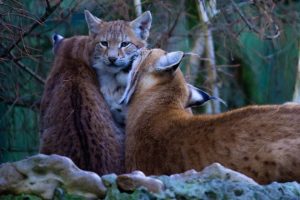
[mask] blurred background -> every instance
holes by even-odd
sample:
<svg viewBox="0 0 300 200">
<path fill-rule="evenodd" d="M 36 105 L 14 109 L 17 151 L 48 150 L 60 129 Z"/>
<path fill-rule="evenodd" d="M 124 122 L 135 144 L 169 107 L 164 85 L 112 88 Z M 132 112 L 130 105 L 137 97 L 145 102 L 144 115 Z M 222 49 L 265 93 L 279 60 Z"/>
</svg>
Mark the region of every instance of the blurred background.
<svg viewBox="0 0 300 200">
<path fill-rule="evenodd" d="M 116 19 L 133 20 L 142 12 L 150 10 L 153 17 L 153 21 L 149 41 L 149 48 L 157 47 L 170 51 L 179 50 L 196 54 L 185 58 L 182 67 L 186 77 L 187 81 L 226 101 L 228 106 L 221 105 L 217 102 L 212 102 L 194 112 L 201 113 L 217 113 L 252 104 L 279 104 L 290 101 L 300 102 L 299 50 L 300 28 L 300 2 L 295 0 L 170 0 L 81 0 L 0 0 L 0 163 L 8 161 L 15 161 L 38 152 L 39 140 L 38 126 L 39 106 L 44 85 L 53 60 L 51 37 L 52 33 L 58 33 L 66 37 L 88 34 L 83 11 L 87 9 L 100 18 L 107 21 Z"/>
</svg>

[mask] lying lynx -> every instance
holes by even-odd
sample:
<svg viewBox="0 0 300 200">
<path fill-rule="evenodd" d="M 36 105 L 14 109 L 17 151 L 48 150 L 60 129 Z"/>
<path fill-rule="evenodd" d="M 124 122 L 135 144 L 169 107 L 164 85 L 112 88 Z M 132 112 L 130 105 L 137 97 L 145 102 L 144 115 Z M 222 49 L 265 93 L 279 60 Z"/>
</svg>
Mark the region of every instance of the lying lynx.
<svg viewBox="0 0 300 200">
<path fill-rule="evenodd" d="M 114 123 L 111 113 L 108 106 L 100 93 L 96 73 L 90 66 L 90 62 L 96 43 L 93 38 L 86 36 L 78 36 L 66 39 L 56 36 L 55 37 L 56 44 L 54 45 L 55 59 L 46 83 L 41 103 L 40 125 L 41 137 L 41 143 L 40 152 L 46 154 L 57 154 L 66 156 L 71 158 L 77 166 L 85 170 L 93 171 L 101 175 L 109 173 L 122 173 L 124 166 L 124 155 L 123 136 Z"/>
<path fill-rule="evenodd" d="M 122 95 L 126 87 L 127 77 L 133 61 L 138 54 L 140 50 L 146 46 L 146 40 L 148 37 L 152 20 L 151 13 L 148 11 L 143 14 L 139 17 L 131 22 L 124 21 L 120 20 L 107 22 L 103 21 L 92 15 L 89 11 L 85 11 L 85 15 L 89 30 L 90 37 L 93 38 L 96 44 L 92 61 L 92 65 L 96 70 L 98 77 L 101 91 L 105 99 L 109 106 L 115 120 L 120 127 L 124 127 L 124 123 L 126 112 L 125 107 L 121 106 L 118 102 Z"/>
<path fill-rule="evenodd" d="M 216 115 L 204 115 L 194 116 L 184 110 L 190 105 L 202 104 L 205 97 L 201 91 L 187 85 L 181 72 L 178 67 L 183 56 L 182 52 L 167 53 L 159 49 L 153 49 L 144 53 L 134 61 L 132 69 L 130 73 L 128 85 L 125 91 L 122 101 L 129 105 L 128 116 L 126 124 L 125 159 L 126 171 L 141 170 L 147 174 L 169 174 L 182 172 L 191 169 L 201 170 L 214 162 L 218 162 L 225 166 L 241 172 L 253 178 L 260 183 L 269 183 L 273 181 L 300 181 L 300 105 L 285 105 L 251 106 Z"/>
</svg>

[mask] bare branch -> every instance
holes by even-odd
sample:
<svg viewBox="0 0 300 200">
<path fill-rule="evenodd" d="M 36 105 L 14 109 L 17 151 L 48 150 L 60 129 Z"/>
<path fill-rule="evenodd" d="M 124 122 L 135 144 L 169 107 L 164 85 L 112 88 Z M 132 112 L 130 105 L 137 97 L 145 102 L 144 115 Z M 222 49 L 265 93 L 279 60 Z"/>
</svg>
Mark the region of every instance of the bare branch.
<svg viewBox="0 0 300 200">
<path fill-rule="evenodd" d="M 20 68 L 28 73 L 34 78 L 38 81 L 43 84 L 45 84 L 45 80 L 34 72 L 33 70 L 29 68 L 19 61 L 19 59 L 18 59 L 10 52 L 8 57 Z"/>
<path fill-rule="evenodd" d="M 192 52 L 198 56 L 191 56 L 189 62 L 189 63 L 186 67 L 186 80 L 191 83 L 194 83 L 196 78 L 196 77 L 199 73 L 200 62 L 202 58 L 200 57 L 203 55 L 204 49 L 204 35 L 201 31 L 195 42 L 193 47 Z"/>
<path fill-rule="evenodd" d="M 47 7 L 48 8 L 46 9 L 51 8 L 50 4 L 48 0 L 46 0 Z"/>
<path fill-rule="evenodd" d="M 36 22 L 32 24 L 30 28 L 21 35 L 12 45 L 5 50 L 4 51 L 0 57 L 4 57 L 8 55 L 14 47 L 18 45 L 20 41 L 21 41 L 27 36 L 36 28 L 41 24 L 43 24 L 46 20 L 59 6 L 63 0 L 60 0 L 59 2 L 52 7 L 47 7 L 45 12 L 43 16 L 39 18 Z"/>
<path fill-rule="evenodd" d="M 234 9 L 236 10 L 243 21 L 245 22 L 249 29 L 259 34 L 260 32 L 257 28 L 257 27 L 252 24 L 244 15 L 243 13 L 234 1 L 235 0 L 230 0 L 232 5 L 233 5 Z M 280 36 L 280 32 L 279 27 L 275 24 L 274 23 L 275 29 L 275 34 L 273 35 L 268 35 L 264 33 L 263 36 L 266 39 L 274 39 Z"/>
<path fill-rule="evenodd" d="M 35 101 L 29 100 L 22 100 L 22 98 L 9 98 L 0 96 L 0 102 L 10 105 L 15 106 L 17 106 L 29 108 L 36 110 L 38 110 L 40 106 L 40 100 Z"/>
<path fill-rule="evenodd" d="M 171 37 L 173 33 L 173 32 L 175 29 L 180 17 L 181 13 L 181 12 L 180 10 L 177 14 L 175 19 L 170 29 L 164 33 L 162 35 L 157 41 L 155 45 L 153 46 L 157 47 L 161 47 L 161 45 L 160 44 L 166 41 L 167 41 L 167 39 Z"/>
</svg>

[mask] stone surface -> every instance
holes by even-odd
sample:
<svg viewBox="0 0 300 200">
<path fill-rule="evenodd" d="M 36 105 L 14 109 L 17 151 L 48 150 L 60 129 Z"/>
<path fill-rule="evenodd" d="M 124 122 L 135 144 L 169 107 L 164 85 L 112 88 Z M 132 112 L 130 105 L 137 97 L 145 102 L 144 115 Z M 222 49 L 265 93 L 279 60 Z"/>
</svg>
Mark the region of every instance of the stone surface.
<svg viewBox="0 0 300 200">
<path fill-rule="evenodd" d="M 95 198 L 100 198 L 105 196 L 106 189 L 102 182 L 101 178 L 96 173 L 81 170 L 77 167 L 74 164 L 69 158 L 61 156 L 55 155 L 48 156 L 40 154 L 14 163 L 8 163 L 0 165 L 0 194 L 3 193 L 22 194 L 20 193 L 34 194 L 45 199 L 52 199 L 55 189 L 62 187 L 69 193 L 91 199 Z"/>
<path fill-rule="evenodd" d="M 18 162 L 2 164 L 0 167 L 0 200 L 17 200 L 22 199 L 35 200 L 48 198 L 71 200 L 100 198 L 105 199 L 125 200 L 142 199 L 182 199 L 205 200 L 218 199 L 243 200 L 247 199 L 260 200 L 293 200 L 300 199 L 300 186 L 298 182 L 280 183 L 273 183 L 269 185 L 260 185 L 247 176 L 226 168 L 217 163 L 210 165 L 200 172 L 194 170 L 190 170 L 181 174 L 176 174 L 169 176 L 154 176 L 146 177 L 141 171 L 137 171 L 127 174 L 120 175 L 110 174 L 100 177 L 94 173 L 82 171 L 75 166 L 72 161 L 65 157 L 54 155 L 50 156 L 38 155 Z"/>
<path fill-rule="evenodd" d="M 200 172 L 198 172 L 194 170 L 190 170 L 180 174 L 171 175 L 170 178 L 171 180 L 184 182 L 188 180 L 202 180 L 215 179 L 219 179 L 227 181 L 238 182 L 242 182 L 257 185 L 257 184 L 253 179 L 246 176 L 240 173 L 227 168 L 218 163 L 214 163 L 209 166 L 205 168 Z"/>
<path fill-rule="evenodd" d="M 154 178 L 148 177 L 146 177 L 144 173 L 140 171 L 134 171 L 133 173 L 120 175 L 117 178 L 117 184 L 120 189 L 128 192 L 132 192 L 138 188 L 143 187 L 147 189 L 149 191 L 155 193 L 159 193 L 163 191 L 164 187 L 163 183 L 159 180 Z"/>
</svg>

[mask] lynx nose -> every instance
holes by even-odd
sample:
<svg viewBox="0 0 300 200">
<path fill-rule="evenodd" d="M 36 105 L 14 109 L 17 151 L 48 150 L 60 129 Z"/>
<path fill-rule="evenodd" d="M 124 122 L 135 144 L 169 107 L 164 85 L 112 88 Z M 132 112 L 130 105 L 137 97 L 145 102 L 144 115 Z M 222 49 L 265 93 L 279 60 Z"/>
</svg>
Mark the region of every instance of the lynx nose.
<svg viewBox="0 0 300 200">
<path fill-rule="evenodd" d="M 112 64 L 118 59 L 116 57 L 108 57 L 108 59 Z"/>
</svg>

